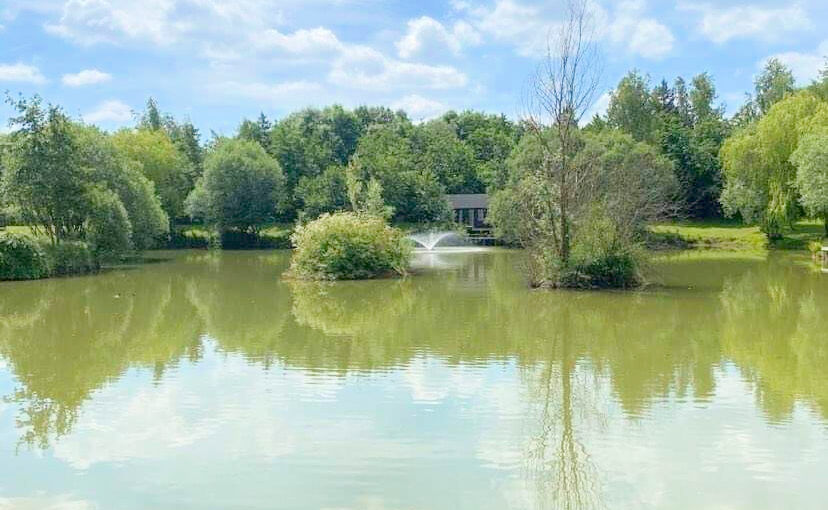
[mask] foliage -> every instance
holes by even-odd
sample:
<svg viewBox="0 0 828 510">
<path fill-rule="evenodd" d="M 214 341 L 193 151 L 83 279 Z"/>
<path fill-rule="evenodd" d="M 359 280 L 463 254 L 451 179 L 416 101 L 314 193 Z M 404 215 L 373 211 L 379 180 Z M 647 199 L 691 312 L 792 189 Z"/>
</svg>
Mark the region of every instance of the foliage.
<svg viewBox="0 0 828 510">
<path fill-rule="evenodd" d="M 220 230 L 235 228 L 244 231 L 256 232 L 261 225 L 275 220 L 277 211 L 284 196 L 284 177 L 278 162 L 273 158 L 257 143 L 240 139 L 221 140 L 205 157 L 204 174 L 187 200 L 187 211 L 191 216 L 202 218 L 209 224 Z"/>
<path fill-rule="evenodd" d="M 471 111 L 465 111 L 460 113 L 448 112 L 443 116 L 443 120 L 454 128 L 457 136 L 463 143 L 469 147 L 473 155 L 475 168 L 473 173 L 476 180 L 481 182 L 486 189 L 492 191 L 502 188 L 508 179 L 506 161 L 522 134 L 522 130 L 503 115 L 493 115 Z M 465 187 L 461 192 L 470 194 L 473 190 Z"/>
<path fill-rule="evenodd" d="M 152 182 L 160 198 L 163 209 L 171 220 L 181 218 L 184 214 L 184 201 L 194 185 L 197 175 L 190 161 L 173 143 L 168 134 L 164 130 L 140 129 L 123 129 L 113 135 L 113 142 L 118 151 L 124 158 L 137 164 L 142 174 Z"/>
<path fill-rule="evenodd" d="M 290 235 L 290 231 L 280 231 L 275 233 L 263 232 L 250 232 L 231 229 L 220 232 L 218 240 L 219 244 L 222 249 L 234 249 L 238 250 L 255 249 L 287 249 L 291 247 Z"/>
<path fill-rule="evenodd" d="M 347 208 L 348 202 L 345 171 L 341 166 L 330 166 L 321 174 L 314 177 L 305 176 L 301 177 L 295 191 L 296 200 L 301 206 L 301 216 L 306 219 L 314 219 L 323 213 L 340 211 Z"/>
<path fill-rule="evenodd" d="M 755 81 L 755 101 L 759 115 L 763 115 L 770 111 L 772 106 L 794 92 L 795 88 L 795 80 L 792 71 L 780 61 L 776 58 L 770 58 L 766 63 L 762 71 Z"/>
<path fill-rule="evenodd" d="M 800 202 L 811 217 L 820 218 L 825 221 L 826 229 L 828 235 L 828 124 L 802 137 L 796 149 L 790 156 L 790 161 L 796 168 L 795 186 L 800 196 Z"/>
<path fill-rule="evenodd" d="M 579 187 L 573 190 L 569 203 L 571 246 L 570 257 L 562 257 L 555 246 L 560 240 L 559 217 L 561 213 L 559 198 L 545 183 L 545 154 L 559 144 L 551 129 L 543 133 L 543 137 L 525 137 L 518 146 L 509 162 L 513 179 L 508 186 L 493 196 L 489 217 L 495 228 L 495 233 L 508 242 L 527 247 L 530 252 L 530 281 L 535 286 L 569 286 L 632 285 L 638 278 L 637 245 L 643 238 L 647 222 L 671 215 L 674 211 L 673 197 L 678 187 L 671 162 L 647 144 L 636 141 L 629 135 L 612 130 L 605 130 L 599 133 L 579 133 L 573 145 L 577 150 L 568 156 L 572 165 L 572 178 L 578 179 Z M 590 277 L 588 270 L 598 272 Z"/>
<path fill-rule="evenodd" d="M 90 211 L 85 223 L 86 240 L 90 245 L 97 260 L 104 262 L 113 262 L 121 260 L 132 247 L 131 241 L 132 227 L 126 209 L 116 193 L 107 189 L 93 189 L 88 194 L 90 205 Z"/>
<path fill-rule="evenodd" d="M 766 115 L 757 122 L 737 132 L 724 143 L 720 154 L 726 178 L 725 188 L 721 199 L 727 215 L 740 214 L 745 221 L 758 223 L 763 231 L 772 239 L 780 237 L 783 227 L 791 224 L 800 216 L 796 183 L 796 170 L 790 158 L 797 148 L 801 135 L 817 125 L 828 125 L 828 105 L 806 91 L 791 96 L 775 104 Z"/>
<path fill-rule="evenodd" d="M 136 249 L 143 250 L 155 247 L 169 231 L 169 219 L 162 207 L 152 182 L 141 173 L 137 164 L 122 157 L 109 137 L 96 128 L 85 126 L 77 126 L 77 132 L 81 163 L 89 169 L 91 177 L 95 182 L 108 188 L 116 193 L 126 209 L 132 228 L 131 242 Z"/>
<path fill-rule="evenodd" d="M 86 192 L 89 182 L 88 169 L 82 165 L 78 157 L 78 147 L 72 123 L 59 107 L 49 105 L 44 107 L 39 96 L 29 100 L 9 101 L 19 114 L 12 122 L 19 128 L 8 137 L 11 145 L 5 153 L 3 166 L 2 187 L 3 202 L 14 209 L 23 221 L 34 228 L 37 232 L 46 234 L 53 241 L 79 235 L 88 207 Z"/>
<path fill-rule="evenodd" d="M 63 241 L 58 244 L 46 244 L 43 248 L 47 258 L 50 275 L 61 276 L 92 273 L 99 269 L 98 261 L 87 243 L 80 241 Z"/>
<path fill-rule="evenodd" d="M 650 92 L 649 78 L 643 76 L 636 71 L 631 71 L 621 80 L 612 94 L 607 112 L 608 125 L 628 133 L 637 141 L 645 141 L 654 143 L 658 140 L 657 129 L 656 103 Z"/>
<path fill-rule="evenodd" d="M 364 279 L 396 274 L 402 275 L 406 273 L 411 253 L 411 243 L 400 230 L 389 226 L 380 218 L 349 212 L 324 214 L 319 218 L 305 225 L 298 226 L 291 238 L 295 247 L 290 271 L 293 276 L 300 279 L 317 280 Z"/>
<path fill-rule="evenodd" d="M 361 180 L 359 158 L 355 156 L 352 160 L 348 167 L 346 175 L 346 183 L 348 198 L 352 211 L 362 215 L 376 217 L 388 222 L 393 215 L 394 209 L 386 204 L 382 194 L 382 186 L 376 178 L 371 178 L 367 184 Z"/>
<path fill-rule="evenodd" d="M 411 151 L 414 156 L 415 166 L 422 171 L 432 173 L 445 188 L 447 193 L 480 193 L 485 191 L 484 185 L 475 172 L 476 168 L 472 149 L 458 138 L 454 127 L 442 120 L 434 120 L 416 127 L 412 134 L 411 145 Z"/>
<path fill-rule="evenodd" d="M 676 176 L 680 185 L 679 196 L 688 214 L 694 217 L 709 217 L 719 214 L 719 198 L 721 187 L 721 171 L 718 156 L 719 150 L 728 133 L 728 127 L 723 115 L 723 108 L 715 105 L 716 93 L 712 78 L 705 73 L 694 77 L 688 90 L 683 79 L 678 78 L 671 88 L 665 80 L 651 90 L 647 79 L 634 71 L 622 79 L 611 99 L 606 123 L 630 134 L 638 141 L 648 142 L 658 147 L 662 153 L 673 161 Z"/>
<path fill-rule="evenodd" d="M 49 276 L 48 260 L 43 250 L 36 240 L 27 236 L 0 232 L 0 280 L 27 280 L 43 278 Z"/>
<path fill-rule="evenodd" d="M 640 269 L 642 255 L 641 250 L 636 243 L 630 243 L 626 233 L 620 230 L 618 224 L 606 209 L 596 208 L 582 221 L 574 239 L 572 257 L 569 263 L 553 281 L 558 282 L 562 287 L 591 289 L 598 288 L 627 288 L 639 286 L 643 281 Z"/>
<path fill-rule="evenodd" d="M 418 167 L 409 135 L 405 127 L 387 125 L 373 127 L 360 139 L 356 154 L 358 162 L 353 171 L 357 172 L 356 178 L 363 182 L 377 181 L 381 187 L 385 202 L 394 209 L 395 221 L 438 222 L 448 220 L 450 212 L 444 197 L 445 189 L 433 172 Z"/>
</svg>

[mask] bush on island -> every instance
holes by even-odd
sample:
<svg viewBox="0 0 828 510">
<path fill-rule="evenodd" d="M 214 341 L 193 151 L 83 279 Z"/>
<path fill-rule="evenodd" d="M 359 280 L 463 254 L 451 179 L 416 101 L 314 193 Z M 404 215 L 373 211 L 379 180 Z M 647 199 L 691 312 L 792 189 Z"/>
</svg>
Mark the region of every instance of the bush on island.
<svg viewBox="0 0 828 510">
<path fill-rule="evenodd" d="M 332 214 L 324 214 L 308 224 L 298 226 L 291 238 L 295 248 L 289 274 L 297 279 L 316 280 L 340 280 L 367 279 L 395 274 L 405 275 L 413 247 L 401 230 L 391 227 L 381 217 L 351 212 L 340 212 Z"/>
</svg>

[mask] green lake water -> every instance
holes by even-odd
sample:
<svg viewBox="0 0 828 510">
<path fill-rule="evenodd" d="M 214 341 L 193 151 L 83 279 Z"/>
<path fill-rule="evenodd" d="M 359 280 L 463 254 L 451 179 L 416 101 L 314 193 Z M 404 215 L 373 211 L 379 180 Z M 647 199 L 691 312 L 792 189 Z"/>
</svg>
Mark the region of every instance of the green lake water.
<svg viewBox="0 0 828 510">
<path fill-rule="evenodd" d="M 86 277 L 0 284 L 0 509 L 351 509 L 355 510 L 452 509 L 828 509 L 828 275 L 813 269 L 805 255 L 680 254 L 655 259 L 650 270 L 659 285 L 637 292 L 531 291 L 522 280 L 520 252 L 494 251 L 418 254 L 417 275 L 403 280 L 311 284 L 280 280 L 290 255 L 284 252 L 185 252 L 158 254 L 163 261 Z"/>
</svg>

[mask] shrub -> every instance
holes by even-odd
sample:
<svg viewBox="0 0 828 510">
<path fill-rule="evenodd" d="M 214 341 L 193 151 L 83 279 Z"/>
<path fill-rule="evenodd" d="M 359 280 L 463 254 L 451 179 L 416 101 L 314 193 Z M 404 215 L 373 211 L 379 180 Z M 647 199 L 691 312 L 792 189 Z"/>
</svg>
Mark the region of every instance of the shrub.
<svg viewBox="0 0 828 510">
<path fill-rule="evenodd" d="M 602 208 L 596 208 L 584 219 L 573 241 L 573 250 L 569 262 L 561 270 L 558 278 L 559 286 L 570 288 L 627 288 L 639 286 L 642 282 L 640 271 L 641 254 L 638 246 L 626 237 Z"/>
<path fill-rule="evenodd" d="M 225 230 L 221 232 L 219 238 L 221 249 L 241 250 L 248 249 L 285 249 L 291 247 L 290 240 L 290 233 L 281 231 L 275 234 L 265 233 L 254 233 L 247 231 L 232 230 Z"/>
<path fill-rule="evenodd" d="M 411 254 L 412 246 L 401 230 L 389 226 L 380 218 L 348 212 L 325 214 L 316 220 L 297 228 L 291 239 L 295 247 L 290 272 L 296 278 L 312 280 L 365 279 L 392 274 L 405 275 Z"/>
<path fill-rule="evenodd" d="M 48 261 L 49 271 L 51 275 L 60 276 L 91 273 L 98 270 L 99 266 L 94 256 L 87 243 L 79 241 L 64 241 L 58 244 L 49 244 L 44 246 L 44 250 Z"/>
<path fill-rule="evenodd" d="M 132 228 L 126 209 L 117 194 L 109 190 L 96 189 L 90 192 L 90 211 L 86 221 L 86 238 L 90 245 L 97 260 L 101 262 L 117 261 L 123 258 L 132 248 L 131 240 Z"/>
<path fill-rule="evenodd" d="M 211 238 L 210 234 L 204 231 L 184 230 L 175 230 L 170 233 L 166 246 L 169 249 L 208 249 L 211 244 Z"/>
<path fill-rule="evenodd" d="M 42 248 L 35 240 L 27 236 L 8 233 L 0 233 L 0 280 L 27 280 L 43 278 L 49 275 L 48 261 Z"/>
</svg>

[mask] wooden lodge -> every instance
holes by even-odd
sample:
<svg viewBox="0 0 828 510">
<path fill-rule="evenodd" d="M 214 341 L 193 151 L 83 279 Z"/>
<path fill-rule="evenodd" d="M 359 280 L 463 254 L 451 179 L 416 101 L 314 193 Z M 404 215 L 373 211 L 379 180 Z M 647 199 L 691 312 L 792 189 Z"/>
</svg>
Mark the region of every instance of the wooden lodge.
<svg viewBox="0 0 828 510">
<path fill-rule="evenodd" d="M 450 194 L 445 196 L 450 203 L 453 214 L 453 218 L 456 223 L 465 225 L 470 235 L 480 237 L 489 237 L 491 228 L 487 221 L 489 198 L 487 194 Z"/>
</svg>

